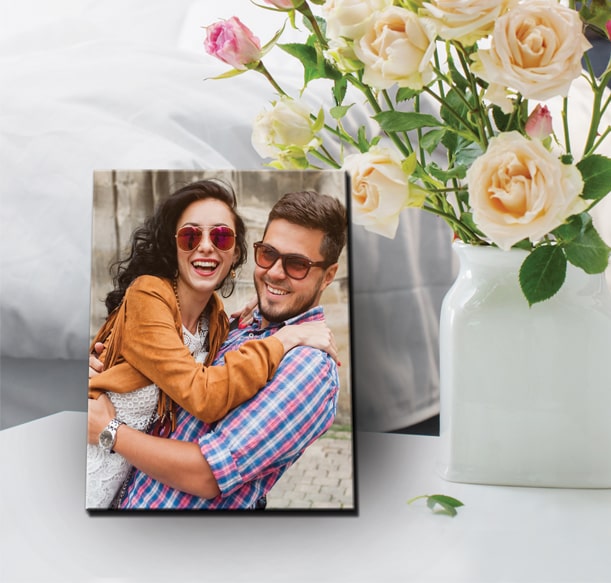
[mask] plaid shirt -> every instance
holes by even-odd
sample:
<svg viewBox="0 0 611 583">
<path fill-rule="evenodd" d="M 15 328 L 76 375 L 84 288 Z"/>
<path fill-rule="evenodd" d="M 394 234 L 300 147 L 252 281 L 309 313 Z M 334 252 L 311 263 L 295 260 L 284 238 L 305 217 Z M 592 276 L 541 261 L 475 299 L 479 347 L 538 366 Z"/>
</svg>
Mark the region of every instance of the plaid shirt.
<svg viewBox="0 0 611 583">
<path fill-rule="evenodd" d="M 327 353 L 307 346 L 298 346 L 285 355 L 271 381 L 251 399 L 229 412 L 226 417 L 212 425 L 206 424 L 179 407 L 176 428 L 171 437 L 176 440 L 197 442 L 216 479 L 222 494 L 212 499 L 203 499 L 169 487 L 137 470 L 133 475 L 121 507 L 147 509 L 251 509 L 258 499 L 267 493 L 290 465 L 296 461 L 307 447 L 330 427 L 335 417 L 339 387 L 339 381 L 335 362 Z M 246 340 L 268 337 L 281 326 L 272 324 L 262 330 L 259 314 L 248 328 L 232 330 L 219 352 L 215 364 L 222 364 L 224 353 L 238 349 Z M 284 323 L 291 324 L 324 319 L 322 308 L 317 307 Z"/>
</svg>

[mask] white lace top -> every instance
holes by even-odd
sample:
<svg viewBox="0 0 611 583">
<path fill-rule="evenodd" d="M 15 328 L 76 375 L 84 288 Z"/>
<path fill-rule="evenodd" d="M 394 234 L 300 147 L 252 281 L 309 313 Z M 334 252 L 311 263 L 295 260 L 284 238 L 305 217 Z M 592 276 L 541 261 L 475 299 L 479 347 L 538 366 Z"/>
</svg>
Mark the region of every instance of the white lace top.
<svg viewBox="0 0 611 583">
<path fill-rule="evenodd" d="M 125 480 L 128 476 L 131 466 L 122 456 L 116 453 L 110 453 L 96 445 L 88 444 L 87 452 L 86 509 L 96 509 L 108 508 Z M 159 393 L 159 389 L 154 383 L 129 393 L 106 392 L 114 406 L 116 418 L 130 426 L 141 431 L 145 429 L 156 414 Z M 196 334 L 191 334 L 183 325 L 183 340 L 196 362 L 203 364 L 208 354 L 208 322 L 207 318 L 202 318 Z"/>
</svg>

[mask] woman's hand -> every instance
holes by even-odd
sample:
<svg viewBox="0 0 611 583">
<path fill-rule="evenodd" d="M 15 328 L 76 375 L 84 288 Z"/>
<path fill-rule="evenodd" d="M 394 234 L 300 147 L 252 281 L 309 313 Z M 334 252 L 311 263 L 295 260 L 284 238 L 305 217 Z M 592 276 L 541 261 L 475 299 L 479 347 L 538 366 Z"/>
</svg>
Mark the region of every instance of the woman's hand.
<svg viewBox="0 0 611 583">
<path fill-rule="evenodd" d="M 307 345 L 325 351 L 340 365 L 337 348 L 334 336 L 332 332 L 325 322 L 307 322 L 302 324 L 290 325 L 285 325 L 273 335 L 282 342 L 286 352 L 299 345 Z"/>
<path fill-rule="evenodd" d="M 104 364 L 98 359 L 104 348 L 104 344 L 99 342 L 94 345 L 94 351 L 89 357 L 89 379 L 101 373 L 104 369 Z"/>
<path fill-rule="evenodd" d="M 229 316 L 232 318 L 239 318 L 239 328 L 244 328 L 252 322 L 255 309 L 256 309 L 258 304 L 256 295 L 249 301 L 248 301 L 242 309 L 234 312 Z"/>
<path fill-rule="evenodd" d="M 98 399 L 88 399 L 88 443 L 97 445 L 99 441 L 99 435 L 115 416 L 115 409 L 109 398 L 105 394 L 101 394 Z"/>
</svg>

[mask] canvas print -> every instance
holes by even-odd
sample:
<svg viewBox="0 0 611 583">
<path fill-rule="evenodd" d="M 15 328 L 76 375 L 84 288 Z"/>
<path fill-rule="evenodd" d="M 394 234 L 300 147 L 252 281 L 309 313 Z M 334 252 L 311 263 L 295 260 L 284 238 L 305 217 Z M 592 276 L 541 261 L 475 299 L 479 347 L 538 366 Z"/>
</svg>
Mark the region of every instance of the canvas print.
<svg viewBox="0 0 611 583">
<path fill-rule="evenodd" d="M 90 514 L 105 512 L 158 511 L 357 512 L 351 374 L 349 205 L 346 173 L 340 171 L 110 170 L 94 172 L 86 507 Z"/>
</svg>

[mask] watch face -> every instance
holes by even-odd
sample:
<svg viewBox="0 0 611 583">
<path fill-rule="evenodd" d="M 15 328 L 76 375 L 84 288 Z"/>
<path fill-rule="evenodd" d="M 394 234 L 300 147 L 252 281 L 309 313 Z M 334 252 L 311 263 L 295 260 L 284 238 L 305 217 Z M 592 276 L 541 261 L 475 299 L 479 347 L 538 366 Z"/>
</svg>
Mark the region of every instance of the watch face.
<svg viewBox="0 0 611 583">
<path fill-rule="evenodd" d="M 99 442 L 100 446 L 107 449 L 111 447 L 113 443 L 113 436 L 111 432 L 106 429 L 100 434 L 99 438 Z"/>
</svg>

